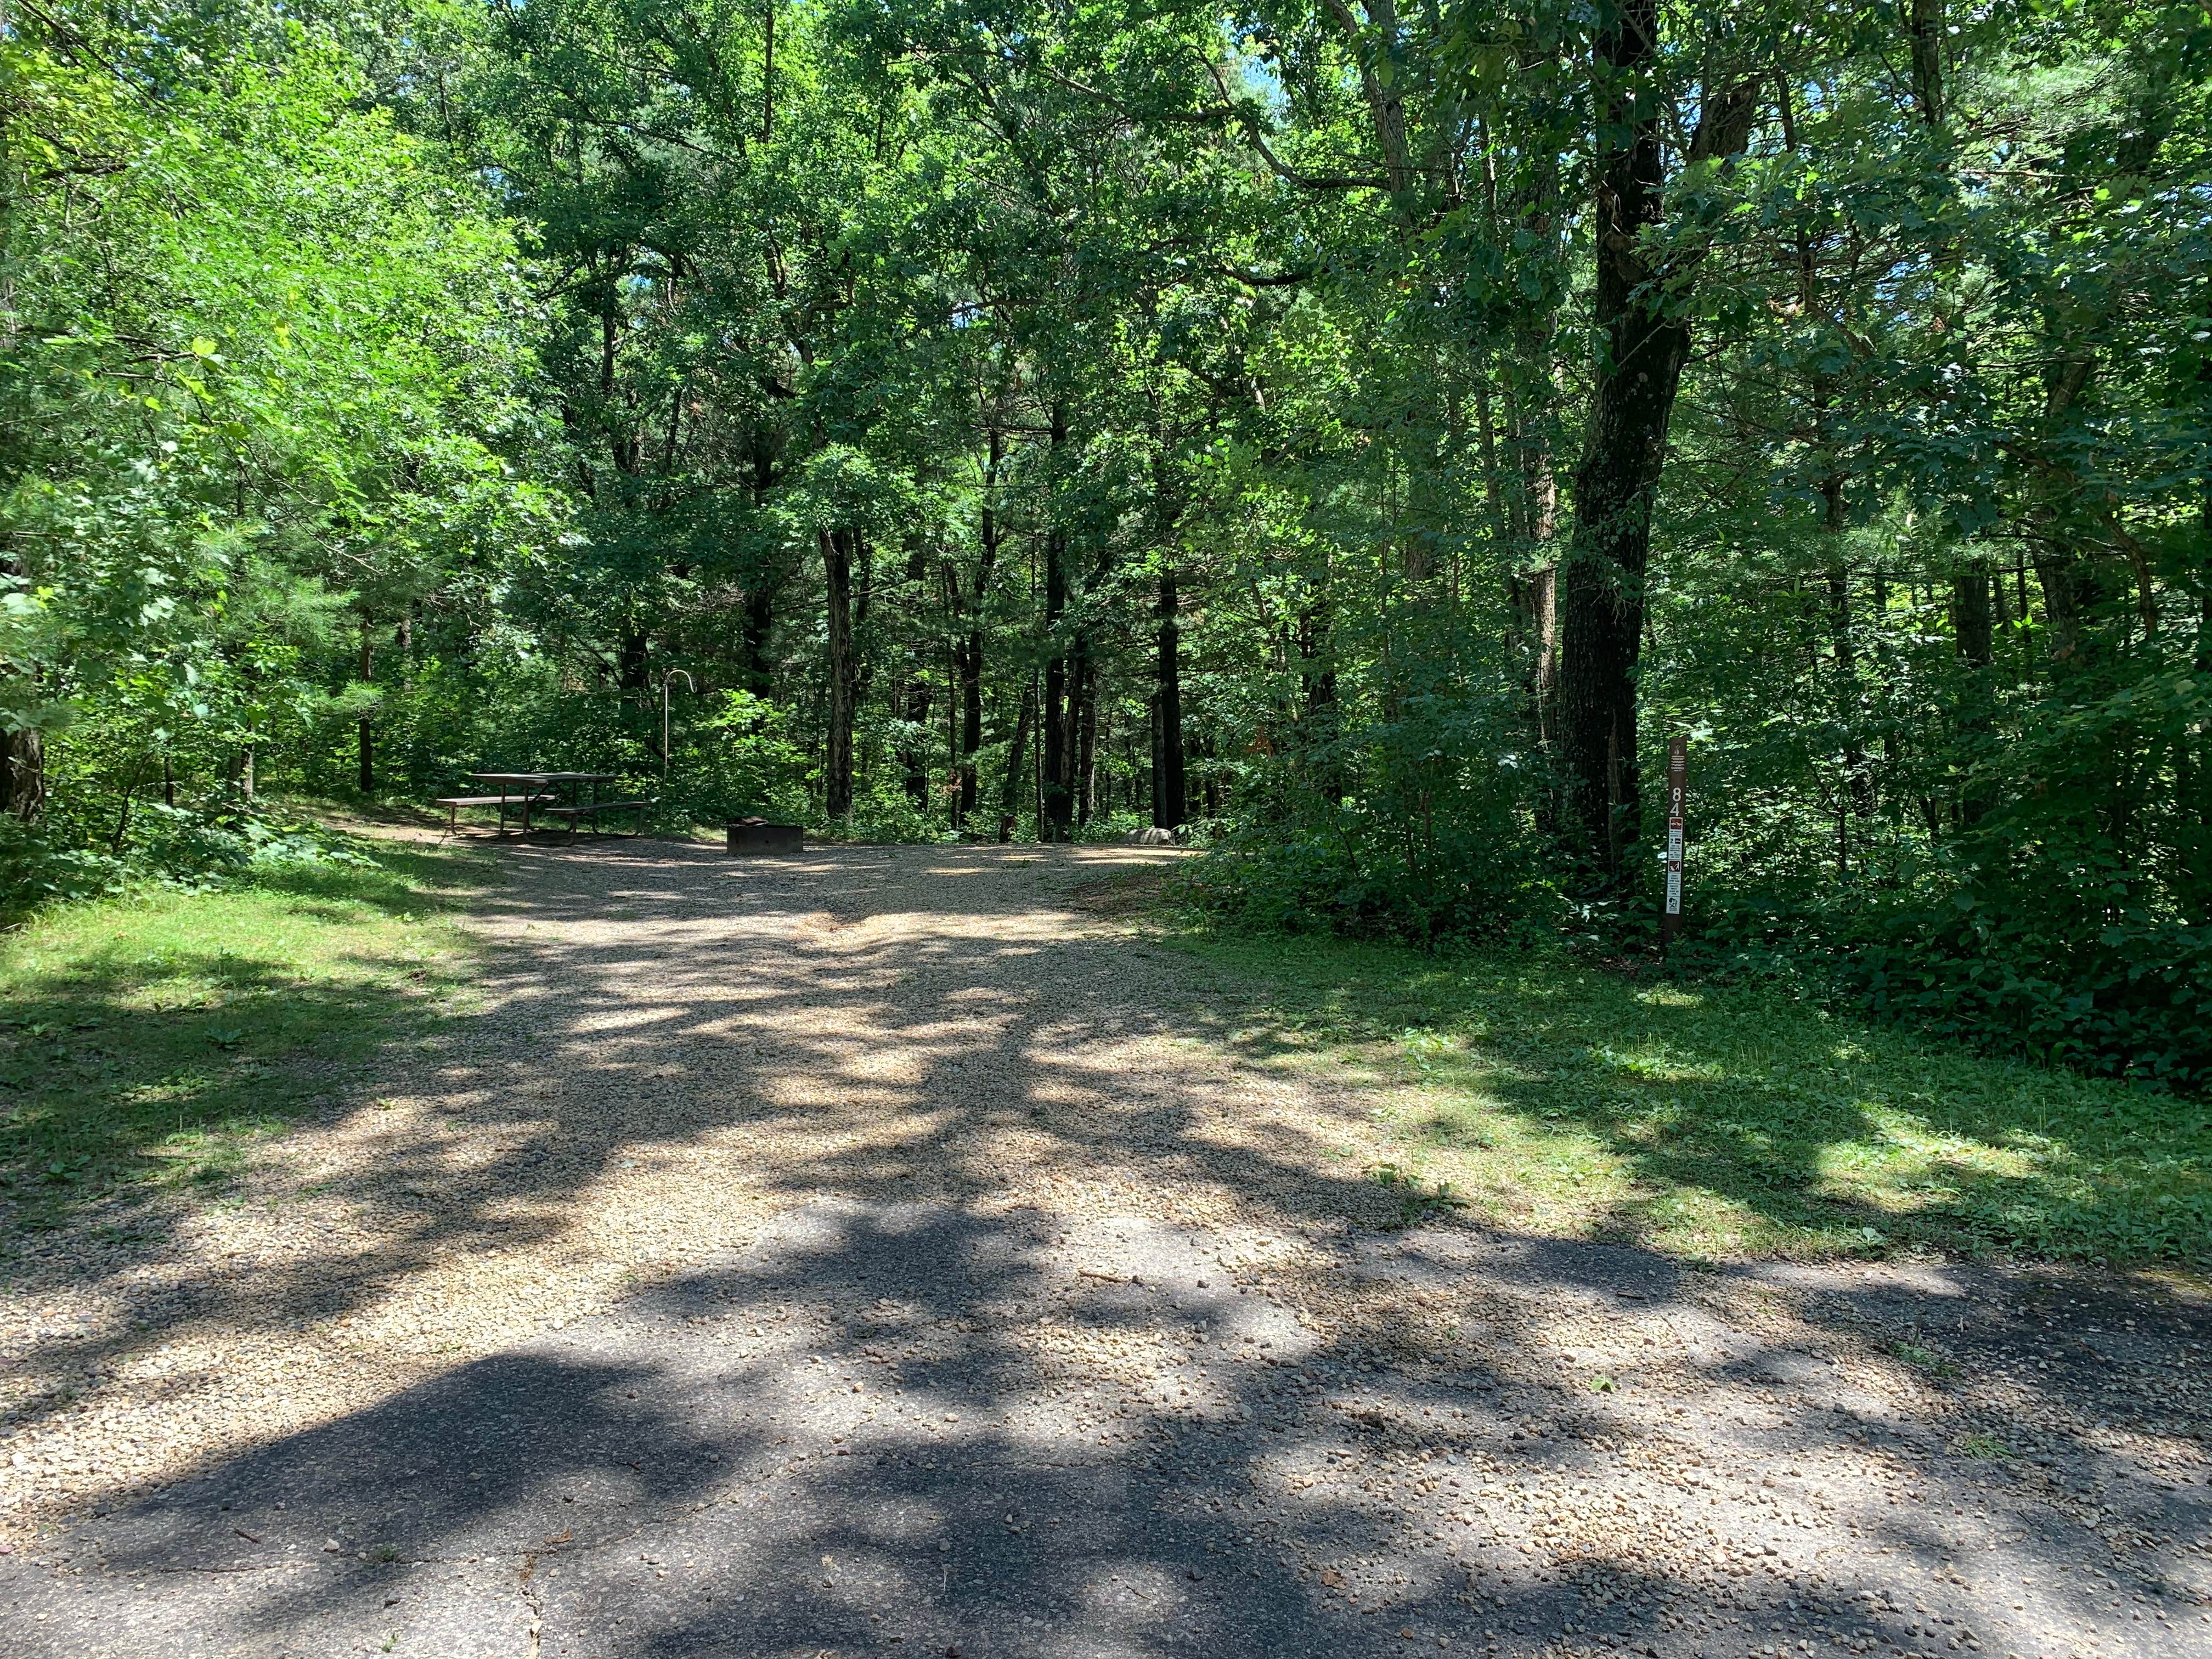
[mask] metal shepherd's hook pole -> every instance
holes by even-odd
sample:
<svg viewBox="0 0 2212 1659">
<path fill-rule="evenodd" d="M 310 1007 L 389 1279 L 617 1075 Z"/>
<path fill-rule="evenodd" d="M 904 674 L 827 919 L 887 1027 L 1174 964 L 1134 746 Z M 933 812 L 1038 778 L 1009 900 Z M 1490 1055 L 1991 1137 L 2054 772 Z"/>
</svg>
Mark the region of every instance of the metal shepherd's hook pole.
<svg viewBox="0 0 2212 1659">
<path fill-rule="evenodd" d="M 662 677 L 663 726 L 662 752 L 664 782 L 667 776 L 670 763 L 670 696 L 672 679 L 679 676 L 686 679 L 688 691 L 696 696 L 696 684 L 688 672 L 678 669 L 670 669 Z"/>
</svg>

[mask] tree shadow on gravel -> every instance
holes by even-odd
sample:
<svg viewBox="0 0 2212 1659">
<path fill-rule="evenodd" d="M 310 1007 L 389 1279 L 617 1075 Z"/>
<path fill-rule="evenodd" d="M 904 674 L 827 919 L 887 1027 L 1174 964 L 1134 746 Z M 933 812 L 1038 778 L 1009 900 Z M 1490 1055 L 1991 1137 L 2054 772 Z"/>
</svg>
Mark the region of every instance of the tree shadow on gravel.
<svg viewBox="0 0 2212 1659">
<path fill-rule="evenodd" d="M 1887 1516 L 1856 1586 L 1778 1529 L 1714 1547 L 1657 1534 L 1620 1553 L 1573 1535 L 1573 1519 L 1650 1449 L 1655 1431 L 1570 1390 L 1510 1371 L 1413 1358 L 1379 1371 L 1363 1349 L 1299 1339 L 1258 1287 L 1224 1279 L 1206 1235 L 1131 1222 L 1070 1240 L 1060 1216 L 834 1201 L 790 1215 L 757 1246 L 599 1315 L 82 1523 L 49 1547 L 67 1576 L 0 1565 L 25 1654 L 165 1654 L 182 1631 L 216 1652 L 333 1652 L 387 1636 L 391 1652 L 652 1655 L 871 1653 L 1277 1655 L 1614 1650 L 1671 1654 L 1769 1652 L 1778 1638 L 1932 1650 L 1936 1618 L 1989 1619 L 1931 1609 L 1936 1584 L 1993 1564 L 1958 1559 L 1935 1519 L 1967 1478 L 1928 1470 L 1921 1504 Z M 1637 1252 L 1557 1247 L 1512 1252 L 1511 1267 L 1545 1295 L 1661 1295 L 1674 1270 Z M 1465 1271 L 1464 1240 L 1370 1252 L 1364 1270 L 1414 1288 Z M 1810 1413 L 1739 1437 L 1778 1472 L 1826 1453 L 1835 1424 Z M 2075 1541 L 2055 1534 L 2008 1553 L 2046 1574 Z M 1506 1486 L 1536 1497 L 1544 1519 L 1492 1497 Z"/>
<path fill-rule="evenodd" d="M 1918 1609 L 1846 1609 L 1837 1598 L 1873 1558 L 1823 1569 L 1779 1529 L 1772 1558 L 1705 1523 L 1707 1482 L 1866 1456 L 1871 1435 L 1911 1504 L 1869 1502 L 1861 1533 L 1928 1597 L 1936 1569 L 1972 1568 L 1935 1500 L 1984 1492 L 1994 1458 L 1961 1463 L 1951 1441 L 1980 1433 L 2015 1462 L 2048 1455 L 2112 1498 L 2122 1462 L 2085 1425 L 2127 1410 L 2144 1434 L 2185 1433 L 2196 1407 L 2146 1385 L 2206 1323 L 2184 1298 L 2146 1356 L 2028 1361 L 2036 1335 L 2016 1297 L 1970 1308 L 1956 1279 L 1874 1293 L 1747 1273 L 1701 1276 L 1648 1249 L 1537 1243 L 1450 1228 L 1392 1237 L 1397 1206 L 1316 1128 L 1220 1104 L 1253 1079 L 1213 1043 L 1227 992 L 1139 970 L 1149 948 L 1119 933 L 1067 930 L 1065 868 L 1115 868 L 1111 856 L 1030 866 L 989 851 L 851 849 L 744 866 L 690 848 L 517 849 L 536 868 L 495 896 L 485 1015 L 450 1029 L 374 1088 L 424 1102 L 417 1128 L 323 1189 L 384 1217 L 377 1235 L 203 1283 L 190 1304 L 157 1300 L 125 1262 L 39 1261 L 54 1284 L 96 1282 L 118 1310 L 112 1328 L 47 1351 L 78 1364 L 231 1319 L 313 1325 L 365 1308 L 453 1252 L 557 1242 L 625 1164 L 727 1146 L 729 1178 L 803 1207 L 798 1231 L 432 1382 L 112 1510 L 64 1550 L 106 1575 L 109 1617 L 153 1638 L 188 1615 L 253 1651 L 324 1651 L 393 1629 L 439 1654 L 511 1651 L 533 1622 L 545 1653 L 900 1651 L 1328 1653 L 1607 1637 L 1687 1654 L 1869 1632 L 1903 1643 Z M 1081 1184 L 1106 1169 L 1159 1191 L 1205 1192 L 1237 1223 L 1304 1239 L 1309 1260 L 1224 1266 L 1219 1235 L 1149 1222 L 1074 1238 L 1079 1211 L 1006 1212 L 1009 1188 Z M 2002 1403 L 1961 1380 L 1924 1422 L 1806 1378 L 1838 1355 L 1897 1367 L 1899 1337 L 1943 1364 L 1961 1310 L 2009 1321 L 1982 1364 L 2011 1365 Z M 2072 1503 L 2004 1557 L 2033 1574 L 2088 1548 L 2097 1507 Z M 1596 1520 L 1607 1485 L 1640 1470 L 1648 1537 Z M 1620 1336 L 1601 1352 L 1561 1352 L 1543 1320 L 1571 1308 Z M 63 1620 L 82 1581 L 34 1579 L 15 1565 L 10 1592 Z M 1789 1310 L 1733 1322 L 1711 1310 L 1734 1292 L 1796 1294 Z M 495 1162 L 457 1162 L 443 1122 L 496 1136 Z M 1213 1059 L 1137 1069 L 1130 1057 L 1155 1042 L 1200 1044 Z M 1321 1336 L 1296 1311 L 1326 1293 L 1346 1309 Z M 123 1589 L 161 1571 L 173 1607 Z"/>
</svg>

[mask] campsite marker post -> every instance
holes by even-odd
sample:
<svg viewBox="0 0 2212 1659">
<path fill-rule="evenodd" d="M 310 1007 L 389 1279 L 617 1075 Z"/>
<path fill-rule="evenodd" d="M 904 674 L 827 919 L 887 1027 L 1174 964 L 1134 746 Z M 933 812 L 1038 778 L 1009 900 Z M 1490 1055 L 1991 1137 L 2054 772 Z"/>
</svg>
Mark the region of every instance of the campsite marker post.
<svg viewBox="0 0 2212 1659">
<path fill-rule="evenodd" d="M 1684 815 L 1686 764 L 1686 739 L 1678 733 L 1669 739 L 1667 778 L 1667 837 L 1665 894 L 1661 933 L 1662 955 L 1670 948 L 1680 928 L 1684 852 Z"/>
</svg>

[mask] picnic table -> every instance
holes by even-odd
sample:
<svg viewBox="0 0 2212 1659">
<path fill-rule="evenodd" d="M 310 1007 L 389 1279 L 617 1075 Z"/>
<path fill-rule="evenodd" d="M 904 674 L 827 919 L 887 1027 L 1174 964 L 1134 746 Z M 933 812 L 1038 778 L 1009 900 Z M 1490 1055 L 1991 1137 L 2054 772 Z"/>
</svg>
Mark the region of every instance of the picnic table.
<svg viewBox="0 0 2212 1659">
<path fill-rule="evenodd" d="M 537 771 L 530 772 L 477 772 L 467 775 L 497 790 L 496 793 L 440 798 L 436 803 L 449 808 L 449 830 L 457 828 L 457 811 L 463 806 L 497 806 L 500 816 L 500 833 L 505 833 L 510 806 L 520 807 L 522 834 L 530 833 L 533 806 L 545 817 L 565 820 L 572 834 L 580 822 L 590 822 L 596 832 L 598 817 L 601 812 L 635 810 L 638 814 L 639 834 L 642 832 L 644 814 L 648 804 L 641 799 L 599 801 L 596 796 L 599 785 L 617 781 L 618 775 L 568 771 Z"/>
</svg>

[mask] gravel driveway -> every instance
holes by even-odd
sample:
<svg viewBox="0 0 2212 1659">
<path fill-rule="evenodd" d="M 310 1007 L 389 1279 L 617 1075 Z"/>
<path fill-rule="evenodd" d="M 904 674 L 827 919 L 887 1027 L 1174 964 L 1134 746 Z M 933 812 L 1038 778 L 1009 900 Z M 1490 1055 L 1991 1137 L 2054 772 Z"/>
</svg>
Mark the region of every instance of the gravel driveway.
<svg viewBox="0 0 2212 1659">
<path fill-rule="evenodd" d="M 695 847 L 513 847 L 480 922 L 495 939 L 479 1006 L 332 1085 L 327 1111 L 275 1145 L 233 1203 L 179 1214 L 150 1242 L 74 1231 L 14 1261 L 0 1318 L 10 1418 L 0 1431 L 0 1624 L 7 1655 L 776 1656 L 1562 1655 L 2196 1655 L 2212 1650 L 2207 1305 L 2189 1286 L 1937 1264 L 1692 1269 L 1637 1249 L 1522 1238 L 1448 1221 L 1393 1232 L 1400 1203 L 1367 1173 L 1395 1156 L 1359 1082 L 1236 1039 L 1240 987 L 1079 902 L 1084 884 L 1165 855 L 1148 849 L 848 848 L 742 863 Z"/>
</svg>

